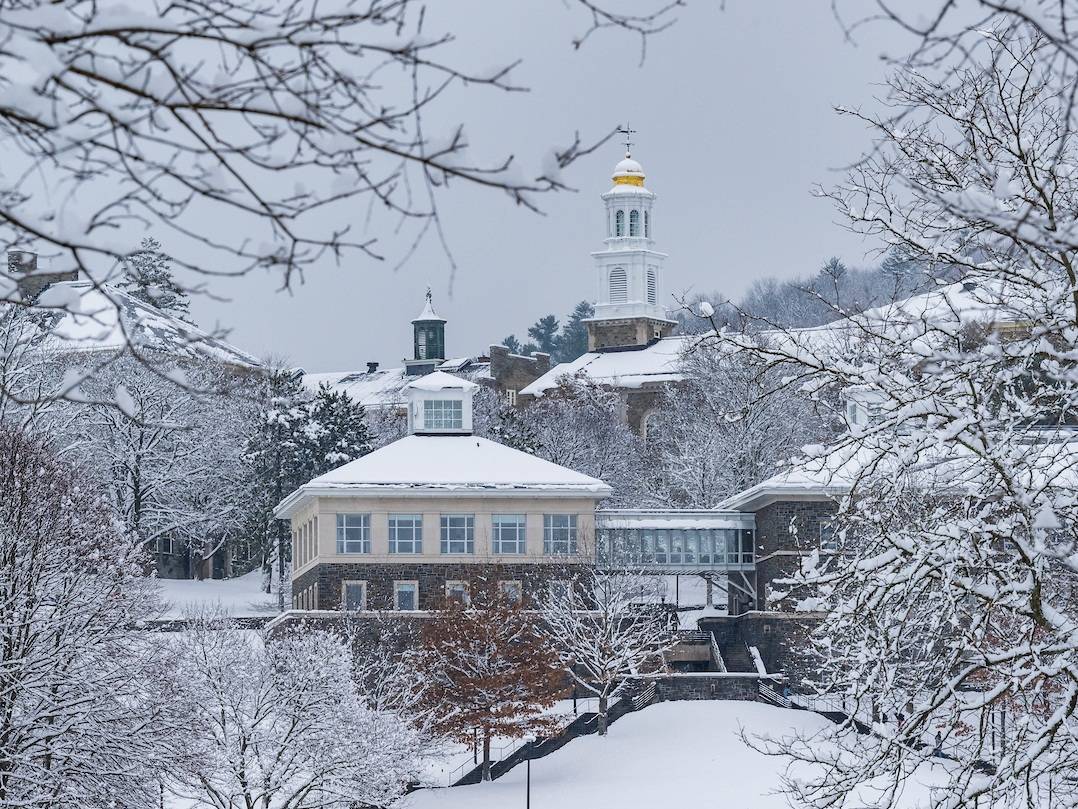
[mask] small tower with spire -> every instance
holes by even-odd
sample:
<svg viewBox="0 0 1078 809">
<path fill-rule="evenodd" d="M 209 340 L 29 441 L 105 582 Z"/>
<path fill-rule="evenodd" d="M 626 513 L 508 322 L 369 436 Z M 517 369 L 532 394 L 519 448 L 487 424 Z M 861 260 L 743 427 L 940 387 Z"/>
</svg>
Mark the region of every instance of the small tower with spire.
<svg viewBox="0 0 1078 809">
<path fill-rule="evenodd" d="M 654 250 L 654 203 L 657 196 L 644 186 L 645 176 L 641 163 L 632 158 L 630 137 L 635 131 L 627 126 L 620 130 L 625 136 L 625 157 L 616 165 L 612 177 L 613 187 L 601 196 L 605 204 L 606 222 L 605 249 L 592 253 L 596 268 L 597 294 L 594 317 L 587 321 L 590 350 L 643 346 L 670 333 L 676 323 L 669 319 L 663 305 L 662 286 L 663 263 L 667 255 Z"/>
<path fill-rule="evenodd" d="M 406 373 L 410 376 L 424 375 L 430 373 L 445 360 L 445 327 L 446 319 L 436 314 L 433 307 L 431 289 L 428 285 L 424 307 L 420 314 L 412 321 L 414 337 L 414 358 L 405 360 Z"/>
</svg>

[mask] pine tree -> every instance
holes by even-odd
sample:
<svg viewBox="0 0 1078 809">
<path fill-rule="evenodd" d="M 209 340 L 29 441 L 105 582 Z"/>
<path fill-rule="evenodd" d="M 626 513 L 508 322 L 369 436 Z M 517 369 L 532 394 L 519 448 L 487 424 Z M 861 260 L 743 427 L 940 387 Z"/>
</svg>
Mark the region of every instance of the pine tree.
<svg viewBox="0 0 1078 809">
<path fill-rule="evenodd" d="M 511 353 L 524 356 L 531 356 L 539 349 L 532 341 L 521 345 L 519 338 L 512 334 L 503 339 L 502 345 L 509 349 Z"/>
<path fill-rule="evenodd" d="M 347 394 L 333 390 L 323 382 L 312 401 L 306 405 L 306 422 L 303 434 L 305 440 L 302 450 L 304 457 L 302 465 L 309 480 L 343 464 L 367 454 L 372 450 L 371 438 L 366 421 L 365 407 L 351 400 Z"/>
<path fill-rule="evenodd" d="M 555 358 L 558 362 L 570 362 L 588 351 L 588 334 L 585 320 L 594 316 L 594 307 L 587 301 L 580 301 L 568 316 L 560 334 L 557 339 Z"/>
<path fill-rule="evenodd" d="M 559 323 L 553 313 L 541 318 L 532 326 L 528 330 L 528 334 L 535 342 L 539 351 L 553 355 L 557 348 Z"/>
<path fill-rule="evenodd" d="M 303 387 L 300 376 L 290 369 L 275 368 L 266 374 L 262 403 L 248 448 L 248 460 L 253 465 L 252 520 L 252 534 L 264 536 L 263 569 L 271 575 L 275 560 L 280 584 L 279 606 L 284 607 L 283 598 L 290 539 L 288 528 L 284 523 L 273 518 L 273 509 L 288 494 L 307 481 L 309 442 L 305 434 L 308 423 L 310 395 Z"/>
<path fill-rule="evenodd" d="M 134 297 L 160 310 L 185 319 L 189 318 L 189 301 L 187 293 L 173 278 L 170 257 L 162 251 L 160 243 L 152 237 L 144 237 L 139 249 L 131 254 L 125 265 L 126 278 L 117 284 L 118 287 Z"/>
</svg>

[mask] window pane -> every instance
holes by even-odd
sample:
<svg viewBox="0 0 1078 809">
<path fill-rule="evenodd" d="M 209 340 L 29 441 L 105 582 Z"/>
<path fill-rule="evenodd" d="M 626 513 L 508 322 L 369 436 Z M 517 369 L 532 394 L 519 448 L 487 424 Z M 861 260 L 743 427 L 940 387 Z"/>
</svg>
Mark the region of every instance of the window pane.
<svg viewBox="0 0 1078 809">
<path fill-rule="evenodd" d="M 492 533 L 493 553 L 498 554 L 525 554 L 526 515 L 518 514 L 516 515 L 493 515 L 492 520 L 493 529 Z"/>
<path fill-rule="evenodd" d="M 441 520 L 441 554 L 467 554 L 474 553 L 474 515 L 442 515 Z"/>
<path fill-rule="evenodd" d="M 544 553 L 550 555 L 576 554 L 577 542 L 577 515 L 553 514 L 555 515 L 544 515 Z"/>
<path fill-rule="evenodd" d="M 336 542 L 338 554 L 371 553 L 370 540 L 370 514 L 347 514 L 337 513 L 336 518 Z"/>
<path fill-rule="evenodd" d="M 428 430 L 448 429 L 463 429 L 463 402 L 459 400 L 426 400 L 424 404 L 424 428 Z"/>
<path fill-rule="evenodd" d="M 390 514 L 389 519 L 389 553 L 409 554 L 422 552 L 422 515 L 416 514 Z"/>
<path fill-rule="evenodd" d="M 399 582 L 395 584 L 395 593 L 396 609 L 402 611 L 411 611 L 417 609 L 417 584 L 413 582 Z"/>
<path fill-rule="evenodd" d="M 347 610 L 362 610 L 364 607 L 364 584 L 361 582 L 346 582 L 344 585 L 344 608 Z"/>
<path fill-rule="evenodd" d="M 515 603 L 520 603 L 522 596 L 522 589 L 520 581 L 499 581 L 499 589 L 502 594 Z"/>
<path fill-rule="evenodd" d="M 468 587 L 466 582 L 456 581 L 448 581 L 446 584 L 446 595 L 447 601 L 455 601 L 464 604 L 469 603 Z"/>
</svg>

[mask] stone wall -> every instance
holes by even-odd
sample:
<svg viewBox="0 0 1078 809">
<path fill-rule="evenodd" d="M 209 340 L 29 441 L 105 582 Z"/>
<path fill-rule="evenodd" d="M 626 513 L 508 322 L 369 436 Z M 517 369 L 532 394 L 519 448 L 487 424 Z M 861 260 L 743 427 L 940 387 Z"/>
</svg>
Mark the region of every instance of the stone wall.
<svg viewBox="0 0 1078 809">
<path fill-rule="evenodd" d="M 619 347 L 644 346 L 658 338 L 669 336 L 676 324 L 672 322 L 648 317 L 628 317 L 615 319 L 596 319 L 587 321 L 588 337 L 588 351 L 595 351 Z"/>
<path fill-rule="evenodd" d="M 774 580 L 787 577 L 799 569 L 802 557 L 819 548 L 821 527 L 831 520 L 838 505 L 831 499 L 826 500 L 780 501 L 767 505 L 756 512 L 756 543 L 757 609 L 785 611 L 793 608 L 795 602 L 810 594 L 789 592 L 785 597 L 776 597 L 770 591 Z"/>
<path fill-rule="evenodd" d="M 492 591 L 500 581 L 520 581 L 525 601 L 548 581 L 573 579 L 580 565 L 547 563 L 487 564 L 470 562 L 448 563 L 403 562 L 396 563 L 321 563 L 299 575 L 292 583 L 295 603 L 317 583 L 317 603 L 313 608 L 323 610 L 340 610 L 344 581 L 366 581 L 367 610 L 393 610 L 393 585 L 395 581 L 418 581 L 420 610 L 432 610 L 444 607 L 446 581 L 466 581 L 472 592 Z"/>
<path fill-rule="evenodd" d="M 492 344 L 489 348 L 490 366 L 490 374 L 494 381 L 494 386 L 500 391 L 519 391 L 549 371 L 551 367 L 551 357 L 548 353 L 538 352 L 530 357 L 511 353 L 505 346 Z"/>
<path fill-rule="evenodd" d="M 752 701 L 758 699 L 758 685 L 760 677 L 756 675 L 709 673 L 681 674 L 647 678 L 656 684 L 656 694 L 655 701 L 702 700 L 739 700 Z"/>
<path fill-rule="evenodd" d="M 768 674 L 784 674 L 795 691 L 806 677 L 811 677 L 816 670 L 816 661 L 810 651 L 808 637 L 822 619 L 821 613 L 750 612 L 739 616 L 719 616 L 702 618 L 697 622 L 700 630 L 713 633 L 720 648 L 727 648 L 736 644 L 756 647 Z"/>
</svg>

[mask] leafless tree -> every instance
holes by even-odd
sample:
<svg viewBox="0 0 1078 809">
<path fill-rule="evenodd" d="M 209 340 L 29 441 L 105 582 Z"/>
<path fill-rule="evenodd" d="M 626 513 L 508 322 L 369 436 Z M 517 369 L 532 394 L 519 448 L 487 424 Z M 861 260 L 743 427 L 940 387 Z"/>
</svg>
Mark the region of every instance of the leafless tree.
<svg viewBox="0 0 1078 809">
<path fill-rule="evenodd" d="M 600 735 L 606 735 L 610 703 L 620 697 L 633 676 L 660 670 L 664 667 L 663 655 L 677 640 L 667 614 L 657 608 L 656 577 L 636 574 L 628 570 L 604 572 L 589 566 L 564 588 L 548 588 L 539 592 L 537 606 L 541 614 L 541 630 L 552 647 L 556 649 L 573 681 L 586 692 L 598 697 L 598 726 Z"/>
<path fill-rule="evenodd" d="M 811 330 L 774 332 L 767 343 L 727 332 L 721 342 L 789 369 L 782 382 L 819 395 L 832 389 L 868 406 L 869 418 L 853 418 L 843 439 L 803 463 L 802 470 L 842 493 L 836 528 L 841 552 L 809 564 L 791 583 L 815 590 L 817 604 L 829 612 L 819 632 L 822 685 L 867 708 L 876 702 L 905 708 L 902 729 L 880 728 L 877 741 L 866 745 L 848 725 L 835 740 L 841 752 L 804 738 L 781 746 L 785 753 L 824 766 L 812 777 L 786 784 L 800 806 L 830 807 L 879 778 L 890 786 L 875 797 L 875 806 L 895 807 L 907 777 L 934 755 L 936 734 L 952 759 L 945 771 L 946 785 L 935 806 L 1026 807 L 1050 793 L 1058 805 L 1074 804 L 1078 763 L 1078 649 L 1073 628 L 1078 620 L 1078 538 L 1074 486 L 1075 365 L 1078 309 L 1074 263 L 1078 202 L 1071 98 L 1075 89 L 1060 20 L 1071 14 L 1072 3 L 984 4 L 980 27 L 943 35 L 955 4 L 942 4 L 920 49 L 890 78 L 889 106 L 877 114 L 848 112 L 871 127 L 878 141 L 837 188 L 826 191 L 853 228 L 901 247 L 920 261 L 962 268 L 963 280 L 908 301 Z"/>
</svg>

